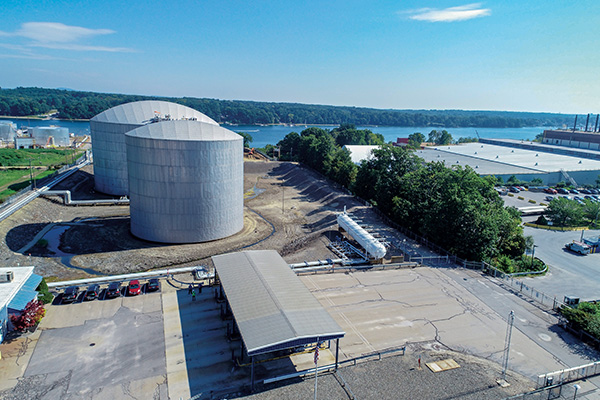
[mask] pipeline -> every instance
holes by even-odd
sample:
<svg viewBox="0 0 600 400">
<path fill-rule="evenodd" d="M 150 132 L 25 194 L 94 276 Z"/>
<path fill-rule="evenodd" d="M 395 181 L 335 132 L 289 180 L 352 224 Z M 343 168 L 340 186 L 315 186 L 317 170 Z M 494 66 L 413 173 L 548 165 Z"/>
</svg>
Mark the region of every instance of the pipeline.
<svg viewBox="0 0 600 400">
<path fill-rule="evenodd" d="M 53 282 L 48 283 L 48 288 L 57 288 L 69 286 L 78 286 L 87 285 L 95 283 L 100 284 L 115 281 L 126 281 L 134 279 L 141 279 L 150 277 L 165 276 L 187 272 L 194 272 L 201 267 L 196 266 L 191 267 L 184 267 L 164 270 L 160 270 L 137 273 L 125 274 L 94 278 L 86 278 L 77 280 Z M 207 275 L 207 278 L 214 278 L 214 273 Z"/>
<path fill-rule="evenodd" d="M 363 264 L 367 261 L 363 259 L 345 259 L 347 260 L 341 259 L 328 259 L 324 260 L 320 260 L 314 261 L 309 262 L 305 261 L 301 263 L 289 264 L 290 269 L 299 269 L 317 266 L 325 266 L 329 265 L 338 264 L 348 265 Z"/>
<path fill-rule="evenodd" d="M 81 200 L 72 200 L 71 196 L 71 192 L 68 190 L 45 190 L 47 191 L 40 192 L 40 196 L 63 196 L 65 206 L 66 205 L 71 205 L 75 206 L 82 205 L 92 205 L 90 206 L 99 205 L 111 204 L 116 205 L 128 205 L 130 201 L 128 198 L 112 199 Z"/>
</svg>

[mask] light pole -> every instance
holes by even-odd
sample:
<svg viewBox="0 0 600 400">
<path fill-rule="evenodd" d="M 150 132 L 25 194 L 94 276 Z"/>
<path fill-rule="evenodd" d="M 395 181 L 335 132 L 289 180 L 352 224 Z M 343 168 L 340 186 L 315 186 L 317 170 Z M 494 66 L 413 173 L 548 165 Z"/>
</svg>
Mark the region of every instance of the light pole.
<svg viewBox="0 0 600 400">
<path fill-rule="evenodd" d="M 574 395 L 573 400 L 575 400 L 577 395 L 578 390 L 580 389 L 580 385 L 576 384 L 573 386 L 575 393 L 574 391 Z"/>
<path fill-rule="evenodd" d="M 504 357 L 503 364 L 502 379 L 506 381 L 506 373 L 508 365 L 509 357 L 510 344 L 512 331 L 512 327 L 514 322 L 514 311 L 510 310 L 509 317 L 507 323 L 507 333 L 505 343 Z"/>
<path fill-rule="evenodd" d="M 534 260 L 535 248 L 538 247 L 538 246 L 534 244 L 532 247 L 532 256 L 531 265 L 530 269 L 533 269 Z"/>
</svg>

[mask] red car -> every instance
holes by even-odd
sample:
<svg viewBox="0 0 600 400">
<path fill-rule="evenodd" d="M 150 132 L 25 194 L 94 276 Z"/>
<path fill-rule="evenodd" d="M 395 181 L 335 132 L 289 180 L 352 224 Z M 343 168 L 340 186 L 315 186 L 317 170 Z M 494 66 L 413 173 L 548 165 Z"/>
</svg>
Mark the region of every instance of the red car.
<svg viewBox="0 0 600 400">
<path fill-rule="evenodd" d="M 133 280 L 129 282 L 128 289 L 128 295 L 132 296 L 140 294 L 141 290 L 141 286 L 138 280 Z"/>
</svg>

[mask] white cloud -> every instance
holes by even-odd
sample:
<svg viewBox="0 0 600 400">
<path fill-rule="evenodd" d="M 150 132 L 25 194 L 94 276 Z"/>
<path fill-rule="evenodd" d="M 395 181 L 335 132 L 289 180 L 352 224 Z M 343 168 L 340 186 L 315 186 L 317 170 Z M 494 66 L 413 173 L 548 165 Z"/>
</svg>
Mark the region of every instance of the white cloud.
<svg viewBox="0 0 600 400">
<path fill-rule="evenodd" d="M 45 22 L 29 22 L 21 24 L 21 29 L 16 32 L 16 35 L 28 38 L 38 42 L 51 43 L 65 43 L 77 41 L 82 38 L 115 33 L 113 30 L 105 29 L 92 29 L 75 26 L 69 26 L 61 23 Z"/>
<path fill-rule="evenodd" d="M 415 20 L 433 22 L 447 22 L 462 21 L 485 16 L 489 16 L 491 14 L 491 10 L 486 8 L 481 8 L 481 3 L 474 3 L 461 6 L 453 7 L 442 9 L 425 8 L 411 11 L 408 13 L 413 14 L 408 18 Z"/>
<path fill-rule="evenodd" d="M 46 43 L 38 43 L 30 45 L 33 47 L 39 47 L 43 48 L 64 50 L 85 51 L 93 51 L 116 52 L 135 52 L 135 49 L 116 47 L 93 46 L 74 44 L 68 44 Z"/>
<path fill-rule="evenodd" d="M 128 48 L 85 45 L 74 43 L 80 40 L 101 35 L 106 35 L 115 33 L 115 31 L 108 29 L 91 29 L 83 27 L 66 25 L 61 23 L 51 22 L 27 22 L 22 24 L 20 29 L 14 32 L 8 32 L 0 31 L 0 36 L 5 37 L 19 37 L 28 39 L 32 42 L 23 46 L 28 47 L 41 47 L 50 49 L 54 49 L 78 51 L 128 52 L 134 52 L 134 50 Z"/>
</svg>

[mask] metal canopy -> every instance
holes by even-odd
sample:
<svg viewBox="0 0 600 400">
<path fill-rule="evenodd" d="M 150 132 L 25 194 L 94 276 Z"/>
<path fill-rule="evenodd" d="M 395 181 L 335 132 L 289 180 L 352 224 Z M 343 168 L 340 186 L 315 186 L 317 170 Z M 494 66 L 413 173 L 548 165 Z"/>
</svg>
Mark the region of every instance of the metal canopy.
<svg viewBox="0 0 600 400">
<path fill-rule="evenodd" d="M 217 272 L 249 356 L 256 355 L 321 341 L 341 338 L 346 334 L 298 278 L 275 250 L 257 250 L 221 255 L 211 257 Z"/>
</svg>

